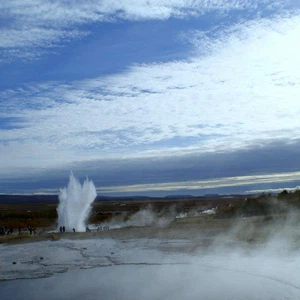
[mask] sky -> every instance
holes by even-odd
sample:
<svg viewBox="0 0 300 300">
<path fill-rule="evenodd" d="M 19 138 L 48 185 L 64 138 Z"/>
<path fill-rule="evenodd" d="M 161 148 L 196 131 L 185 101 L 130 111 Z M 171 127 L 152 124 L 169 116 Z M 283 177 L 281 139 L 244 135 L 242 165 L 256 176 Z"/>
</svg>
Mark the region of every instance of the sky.
<svg viewBox="0 0 300 300">
<path fill-rule="evenodd" d="M 103 0 L 70 1 L 66 0 L 0 0 L 0 193 L 55 193 L 67 184 L 71 170 L 81 180 L 87 176 L 96 184 L 98 195 L 148 195 L 159 196 L 175 194 L 201 195 L 215 193 L 250 193 L 254 191 L 277 191 L 283 188 L 294 188 L 299 185 L 300 171 L 300 88 L 300 53 L 300 3 L 296 0 L 180 0 L 159 1 L 129 0 L 125 1 Z"/>
</svg>

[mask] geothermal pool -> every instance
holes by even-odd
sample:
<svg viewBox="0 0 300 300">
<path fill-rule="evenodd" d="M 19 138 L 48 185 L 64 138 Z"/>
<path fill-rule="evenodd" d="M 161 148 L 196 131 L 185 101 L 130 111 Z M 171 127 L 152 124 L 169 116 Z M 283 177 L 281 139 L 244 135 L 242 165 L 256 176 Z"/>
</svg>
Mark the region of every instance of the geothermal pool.
<svg viewBox="0 0 300 300">
<path fill-rule="evenodd" d="M 211 249 L 207 251 L 197 251 L 192 254 L 184 253 L 193 241 L 184 240 L 136 239 L 124 240 L 102 239 L 78 240 L 66 240 L 52 241 L 18 245 L 2 245 L 0 250 L 2 254 L 0 273 L 0 278 L 8 280 L 0 282 L 1 299 L 147 299 L 212 299 L 300 299 L 300 251 L 282 251 L 275 247 L 249 250 L 218 248 Z"/>
<path fill-rule="evenodd" d="M 263 277 L 259 275 L 236 272 L 232 270 L 227 270 L 191 265 L 124 265 L 84 270 L 74 270 L 48 278 L 32 280 L 19 280 L 0 284 L 1 292 L 1 299 L 77 299 L 130 299 L 134 300 L 173 299 L 193 299 L 197 300 L 202 299 L 210 300 L 223 299 L 237 300 L 246 299 L 259 299 L 263 300 L 270 299 L 299 299 L 299 288 L 293 286 L 288 283 L 275 280 L 273 278 Z"/>
</svg>

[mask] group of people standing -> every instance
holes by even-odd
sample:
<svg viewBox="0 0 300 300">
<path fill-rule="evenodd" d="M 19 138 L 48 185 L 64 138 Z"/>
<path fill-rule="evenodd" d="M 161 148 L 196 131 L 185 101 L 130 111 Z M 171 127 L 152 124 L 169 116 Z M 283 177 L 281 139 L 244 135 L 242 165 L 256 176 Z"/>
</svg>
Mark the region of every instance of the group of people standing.
<svg viewBox="0 0 300 300">
<path fill-rule="evenodd" d="M 60 226 L 59 231 L 60 229 L 60 233 L 65 233 L 65 226 Z"/>
<path fill-rule="evenodd" d="M 97 231 L 102 231 L 109 230 L 109 225 L 107 224 L 103 226 L 98 226 Z"/>
<path fill-rule="evenodd" d="M 36 229 L 37 228 L 34 228 L 30 226 L 29 225 L 28 229 L 30 233 L 30 235 L 34 234 L 35 236 L 37 234 Z M 19 235 L 21 232 L 21 228 L 19 228 Z"/>
<path fill-rule="evenodd" d="M 0 226 L 0 235 L 10 235 L 14 234 L 14 229 L 12 227 L 8 229 L 4 226 Z M 37 234 L 36 229 L 35 227 L 28 226 L 30 227 L 27 228 L 31 236 L 33 234 L 35 235 Z M 23 227 L 19 226 L 18 231 L 19 234 L 21 234 L 22 230 L 22 228 Z M 26 231 L 26 227 L 25 230 L 23 231 Z"/>
<path fill-rule="evenodd" d="M 65 233 L 66 229 L 65 226 L 60 226 L 59 231 L 60 229 L 60 233 Z M 73 228 L 72 231 L 75 232 L 76 232 L 75 228 Z"/>
<path fill-rule="evenodd" d="M 100 225 L 97 229 L 97 231 L 99 231 L 109 230 L 109 225 L 104 225 L 103 227 L 101 226 Z M 66 231 L 66 230 L 65 226 L 60 226 L 59 229 L 60 233 L 65 233 Z M 87 225 L 86 230 L 86 232 L 90 232 L 92 231 Z M 76 232 L 75 228 L 74 228 L 71 230 L 75 233 Z"/>
</svg>

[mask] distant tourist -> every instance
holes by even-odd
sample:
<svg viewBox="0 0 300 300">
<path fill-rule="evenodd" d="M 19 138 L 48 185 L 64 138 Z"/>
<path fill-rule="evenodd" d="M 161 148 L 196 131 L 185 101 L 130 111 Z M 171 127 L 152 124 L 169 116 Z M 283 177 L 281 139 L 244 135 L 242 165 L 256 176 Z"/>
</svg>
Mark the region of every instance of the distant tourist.
<svg viewBox="0 0 300 300">
<path fill-rule="evenodd" d="M 72 229 L 75 234 L 76 229 L 75 231 L 75 228 Z"/>
<path fill-rule="evenodd" d="M 28 231 L 29 230 L 31 236 L 32 234 L 32 229 L 29 225 Z"/>
<path fill-rule="evenodd" d="M 60 231 L 61 234 L 63 231 L 63 227 L 61 225 L 59 229 Z"/>
<path fill-rule="evenodd" d="M 0 235 L 5 235 L 5 230 L 4 226 L 1 226 L 0 229 Z"/>
<path fill-rule="evenodd" d="M 65 231 L 65 226 L 63 226 L 63 234 Z"/>
</svg>

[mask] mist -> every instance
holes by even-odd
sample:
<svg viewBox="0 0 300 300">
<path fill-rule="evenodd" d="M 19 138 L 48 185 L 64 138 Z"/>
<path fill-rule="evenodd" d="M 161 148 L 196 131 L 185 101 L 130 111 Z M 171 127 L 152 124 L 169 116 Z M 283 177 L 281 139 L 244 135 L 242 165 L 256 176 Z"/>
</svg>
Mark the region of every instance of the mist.
<svg viewBox="0 0 300 300">
<path fill-rule="evenodd" d="M 81 299 L 88 295 L 88 299 L 212 299 L 299 299 L 300 231 L 300 214 L 296 208 L 275 197 L 268 202 L 268 214 L 263 215 L 220 218 L 221 208 L 202 212 L 196 209 L 186 212 L 173 205 L 170 209 L 155 210 L 151 205 L 133 214 L 122 224 L 117 217 L 110 220 L 111 229 L 104 232 L 101 239 L 92 234 L 82 233 L 82 240 L 66 239 L 19 245 L 1 246 L 3 262 L 0 271 L 0 278 L 14 281 L 0 282 L 2 299 L 23 299 L 25 293 L 28 298 L 37 299 Z M 12 269 L 11 260 L 17 261 L 17 269 Z M 19 278 L 37 278 L 29 281 L 15 280 Z M 221 209 L 233 210 L 234 204 Z M 113 229 L 113 224 L 119 225 L 122 229 Z M 39 258 L 40 254 L 44 257 L 43 262 Z M 13 288 L 18 285 L 18 289 Z"/>
</svg>

